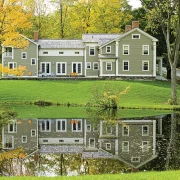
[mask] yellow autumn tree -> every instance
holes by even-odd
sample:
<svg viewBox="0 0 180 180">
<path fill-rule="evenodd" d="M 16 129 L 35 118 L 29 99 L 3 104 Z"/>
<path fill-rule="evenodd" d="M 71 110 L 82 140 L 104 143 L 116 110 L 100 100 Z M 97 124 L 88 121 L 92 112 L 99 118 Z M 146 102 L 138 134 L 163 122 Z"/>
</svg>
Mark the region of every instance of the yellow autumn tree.
<svg viewBox="0 0 180 180">
<path fill-rule="evenodd" d="M 0 65 L 0 76 L 3 72 L 4 75 L 19 76 L 23 76 L 24 74 L 27 70 L 26 66 L 20 66 L 16 68 L 11 69 L 7 66 L 5 66 L 3 67 L 1 63 Z"/>
<path fill-rule="evenodd" d="M 0 0 L 0 44 L 2 44 L 5 46 L 11 46 L 19 48 L 27 47 L 28 43 L 24 38 L 22 38 L 20 34 L 23 33 L 24 30 L 31 28 L 32 24 L 29 21 L 31 14 L 28 13 L 24 11 L 22 6 L 19 4 L 21 4 L 20 1 L 16 0 Z"/>
</svg>

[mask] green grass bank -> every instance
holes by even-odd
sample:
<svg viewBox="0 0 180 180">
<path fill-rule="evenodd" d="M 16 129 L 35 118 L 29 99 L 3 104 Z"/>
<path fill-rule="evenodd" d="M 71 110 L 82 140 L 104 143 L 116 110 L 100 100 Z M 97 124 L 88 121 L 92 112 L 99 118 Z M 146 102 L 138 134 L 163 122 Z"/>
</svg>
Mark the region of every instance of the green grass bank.
<svg viewBox="0 0 180 180">
<path fill-rule="evenodd" d="M 162 172 L 145 172 L 126 174 L 117 174 L 99 175 L 88 175 L 84 176 L 66 177 L 18 177 L 0 177 L 0 180 L 10 180 L 8 179 L 17 180 L 95 180 L 93 179 L 98 180 L 169 180 L 173 179 L 176 180 L 180 180 L 180 171 L 166 171 Z"/>
<path fill-rule="evenodd" d="M 31 104 L 37 101 L 48 101 L 54 104 L 59 104 L 64 105 L 68 104 L 75 106 L 85 106 L 88 101 L 91 95 L 93 87 L 102 88 L 105 82 L 111 86 L 118 85 L 119 91 L 123 91 L 126 87 L 130 86 L 130 91 L 126 95 L 122 95 L 119 101 L 119 107 L 130 108 L 135 108 L 168 109 L 172 109 L 175 107 L 168 104 L 168 100 L 171 96 L 171 86 L 170 82 L 154 81 L 117 81 L 113 80 L 107 81 L 91 81 L 69 80 L 65 80 L 61 81 L 55 80 L 0 80 L 0 103 L 13 104 Z M 177 86 L 178 94 L 178 101 L 180 104 L 180 96 L 179 98 L 180 90 L 179 85 Z M 176 106 L 176 108 L 180 108 L 180 106 Z"/>
</svg>

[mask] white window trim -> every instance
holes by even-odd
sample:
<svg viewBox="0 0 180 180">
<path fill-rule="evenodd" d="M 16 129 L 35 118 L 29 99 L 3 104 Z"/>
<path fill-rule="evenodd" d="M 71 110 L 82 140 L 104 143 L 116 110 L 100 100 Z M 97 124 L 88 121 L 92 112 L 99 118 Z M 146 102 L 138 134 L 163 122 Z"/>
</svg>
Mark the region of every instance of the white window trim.
<svg viewBox="0 0 180 180">
<path fill-rule="evenodd" d="M 123 55 L 129 55 L 130 54 L 129 51 L 129 45 L 123 45 L 123 51 Z M 124 54 L 124 49 L 125 51 L 124 47 L 128 46 L 126 47 L 128 47 L 128 54 Z"/>
<path fill-rule="evenodd" d="M 56 122 L 56 132 L 67 132 L 67 120 L 65 119 L 57 119 Z M 58 122 L 61 122 L 61 128 L 62 126 L 62 121 L 65 121 L 65 130 L 58 130 Z"/>
<path fill-rule="evenodd" d="M 6 136 L 5 135 L 3 145 L 3 149 L 14 149 L 14 136 L 8 136 L 10 135 Z M 5 142 L 6 144 L 5 139 L 5 138 L 9 137 L 8 138 L 10 137 L 12 140 L 12 147 L 10 148 L 5 147 Z"/>
<path fill-rule="evenodd" d="M 142 127 L 142 136 L 149 136 L 149 126 L 147 125 L 143 125 Z M 143 131 L 144 133 L 143 128 L 146 127 L 147 127 L 147 134 L 144 134 Z"/>
<path fill-rule="evenodd" d="M 142 45 L 142 55 L 146 55 L 144 56 L 149 55 L 149 45 Z M 144 47 L 148 46 L 146 47 L 148 47 L 148 54 L 144 54 Z"/>
<path fill-rule="evenodd" d="M 27 59 L 27 52 L 21 52 L 21 59 L 26 59 Z M 26 57 L 24 58 L 23 58 L 23 54 L 26 54 Z"/>
<path fill-rule="evenodd" d="M 51 120 L 44 120 L 46 119 L 40 121 L 40 132 L 51 132 Z M 42 121 L 46 121 L 44 122 L 49 121 L 49 129 L 48 131 L 45 123 L 45 130 L 42 130 Z"/>
<path fill-rule="evenodd" d="M 89 124 L 86 125 L 86 129 L 87 132 L 91 132 L 91 125 Z M 90 127 L 89 131 L 87 127 L 90 126 Z"/>
<path fill-rule="evenodd" d="M 91 68 L 91 62 L 86 62 L 86 69 L 92 69 Z M 88 63 L 90 67 L 88 68 Z"/>
<path fill-rule="evenodd" d="M 125 127 L 127 126 L 122 126 L 122 136 L 130 136 L 129 135 L 129 126 L 127 127 L 128 133 L 127 135 L 125 134 L 124 133 L 124 127 Z"/>
<path fill-rule="evenodd" d="M 95 138 L 89 138 L 89 148 L 95 148 Z M 92 146 L 90 146 L 90 140 L 93 139 L 94 141 L 94 145 Z"/>
<path fill-rule="evenodd" d="M 122 66 L 123 70 L 124 71 L 129 71 L 129 61 L 128 60 L 124 60 L 123 63 L 123 68 Z M 125 70 L 124 67 L 124 62 L 128 62 L 128 70 Z"/>
<path fill-rule="evenodd" d="M 142 141 L 142 147 L 142 152 L 149 152 L 149 141 Z M 143 143 L 144 143 L 148 143 L 145 145 Z"/>
<path fill-rule="evenodd" d="M 76 125 L 76 130 L 73 130 L 73 123 L 71 127 L 72 127 L 72 132 L 82 132 L 82 119 L 74 119 L 81 122 L 81 129 L 79 131 L 78 129 L 77 125 L 78 127 L 78 122 Z"/>
<path fill-rule="evenodd" d="M 122 152 L 129 152 L 129 141 L 122 141 Z M 127 146 L 124 146 L 124 143 L 128 143 L 128 147 L 127 145 L 128 149 L 123 148 Z"/>
<path fill-rule="evenodd" d="M 107 53 L 111 53 L 111 47 L 112 46 L 106 46 L 106 53 Z M 108 52 L 108 48 L 110 48 L 109 50 L 110 50 L 109 52 Z"/>
<path fill-rule="evenodd" d="M 140 162 L 140 157 L 131 157 L 131 162 Z M 138 161 L 135 161 L 132 159 L 137 158 L 138 158 Z"/>
<path fill-rule="evenodd" d="M 67 75 L 67 63 L 65 62 L 56 62 L 56 75 Z M 60 72 L 62 73 L 58 73 L 58 64 L 61 64 L 60 67 L 61 65 L 61 72 L 62 70 L 62 64 L 63 64 L 65 64 L 65 73 Z"/>
<path fill-rule="evenodd" d="M 95 56 L 95 47 L 93 46 L 89 46 L 89 56 Z M 94 49 L 94 55 L 90 55 L 90 49 Z"/>
<path fill-rule="evenodd" d="M 112 62 L 106 62 L 106 71 L 107 71 L 112 71 Z M 111 65 L 111 69 L 109 70 L 107 68 L 107 64 L 110 64 Z"/>
<path fill-rule="evenodd" d="M 15 62 L 8 62 L 8 67 L 9 69 L 9 64 L 13 64 L 13 69 L 16 68 L 17 68 L 17 63 Z"/>
<path fill-rule="evenodd" d="M 36 58 L 31 58 L 31 65 L 36 65 Z M 32 64 L 32 60 L 34 59 L 35 60 L 35 64 Z"/>
<path fill-rule="evenodd" d="M 142 71 L 149 71 L 149 61 L 142 61 Z M 147 62 L 148 64 L 148 70 L 144 70 L 144 63 Z"/>
<path fill-rule="evenodd" d="M 76 64 L 77 67 L 79 63 L 80 65 L 81 63 L 81 72 L 79 73 L 78 72 L 78 67 L 76 70 L 77 72 L 75 73 L 78 73 L 78 75 L 82 75 L 82 67 L 83 69 L 82 64 L 82 62 L 72 62 L 72 73 L 73 71 L 73 64 Z"/>
<path fill-rule="evenodd" d="M 140 38 L 140 34 L 133 34 L 132 35 L 132 39 L 140 39 Z M 134 38 L 133 36 L 137 36 L 138 35 L 139 37 L 139 38 Z"/>
<path fill-rule="evenodd" d="M 99 70 L 99 64 L 98 62 L 93 62 L 93 70 Z M 94 64 L 97 64 L 98 68 L 98 69 L 94 69 Z"/>
<path fill-rule="evenodd" d="M 21 142 L 23 143 L 27 143 L 27 139 L 27 136 L 23 135 L 21 137 Z M 23 141 L 23 137 L 25 137 L 26 139 L 25 141 Z"/>
<path fill-rule="evenodd" d="M 17 133 L 17 121 L 13 121 L 13 122 L 8 124 L 8 133 Z M 13 131 L 10 131 L 10 124 L 13 124 Z M 14 131 L 15 128 L 14 127 L 16 124 L 16 131 Z"/>
<path fill-rule="evenodd" d="M 36 137 L 36 129 L 31 129 L 31 137 Z M 35 135 L 32 135 L 32 131 L 35 131 Z"/>
<path fill-rule="evenodd" d="M 111 150 L 111 143 L 106 143 L 106 150 Z M 109 144 L 109 148 L 108 146 Z"/>
<path fill-rule="evenodd" d="M 49 65 L 49 73 L 44 72 L 44 74 L 49 75 L 51 75 L 51 62 L 40 62 L 40 70 L 42 73 L 42 64 L 45 64 L 45 67 L 48 63 Z M 45 69 L 46 71 L 46 68 Z"/>
</svg>

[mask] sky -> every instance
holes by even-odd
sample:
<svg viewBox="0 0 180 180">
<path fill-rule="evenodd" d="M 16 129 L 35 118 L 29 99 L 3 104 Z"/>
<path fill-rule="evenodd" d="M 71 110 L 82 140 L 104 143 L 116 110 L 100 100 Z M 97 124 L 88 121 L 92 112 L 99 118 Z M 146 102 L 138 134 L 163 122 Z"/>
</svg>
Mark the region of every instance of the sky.
<svg viewBox="0 0 180 180">
<path fill-rule="evenodd" d="M 141 7 L 141 3 L 140 0 L 128 0 L 130 5 L 131 5 L 133 9 L 136 8 Z"/>
</svg>

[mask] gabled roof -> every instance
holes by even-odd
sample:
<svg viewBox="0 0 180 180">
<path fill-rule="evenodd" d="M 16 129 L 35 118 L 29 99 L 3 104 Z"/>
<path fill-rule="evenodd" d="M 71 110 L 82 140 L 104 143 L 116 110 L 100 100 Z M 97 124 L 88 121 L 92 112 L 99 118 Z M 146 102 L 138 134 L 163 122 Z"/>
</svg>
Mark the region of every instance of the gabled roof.
<svg viewBox="0 0 180 180">
<path fill-rule="evenodd" d="M 20 34 L 22 37 L 31 42 L 35 44 L 35 45 L 39 45 L 33 40 L 32 40 L 21 34 Z"/>
<path fill-rule="evenodd" d="M 135 29 L 131 29 L 131 30 L 116 38 L 102 45 L 101 45 L 100 49 L 101 48 L 109 44 L 110 43 L 115 42 L 113 41 L 117 41 L 130 34 L 134 32 L 135 31 L 139 31 L 139 33 L 140 33 L 151 39 L 153 39 L 151 40 L 156 42 L 159 40 L 157 39 L 145 32 L 138 28 L 133 28 Z"/>
<path fill-rule="evenodd" d="M 82 40 L 47 40 L 39 39 L 37 43 L 39 44 L 41 48 L 51 48 L 55 49 L 60 48 L 84 48 L 84 44 L 83 44 Z"/>
</svg>

